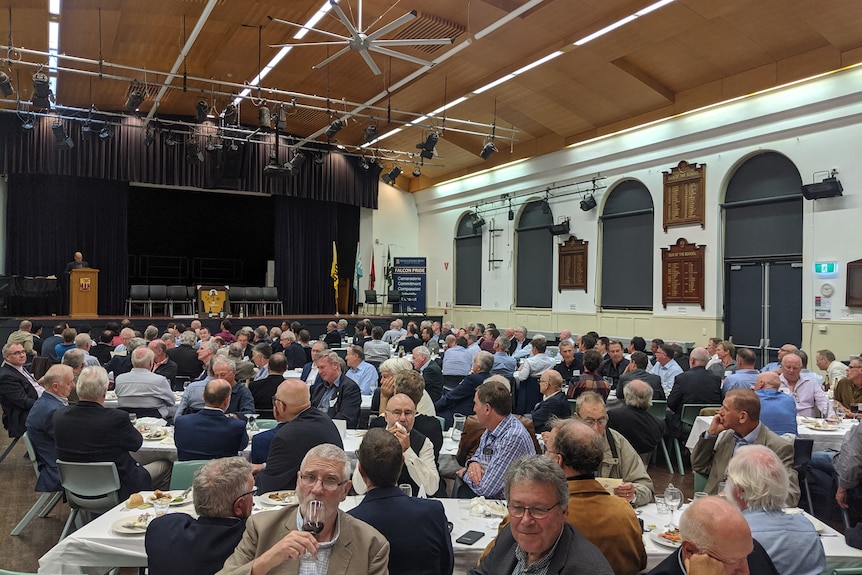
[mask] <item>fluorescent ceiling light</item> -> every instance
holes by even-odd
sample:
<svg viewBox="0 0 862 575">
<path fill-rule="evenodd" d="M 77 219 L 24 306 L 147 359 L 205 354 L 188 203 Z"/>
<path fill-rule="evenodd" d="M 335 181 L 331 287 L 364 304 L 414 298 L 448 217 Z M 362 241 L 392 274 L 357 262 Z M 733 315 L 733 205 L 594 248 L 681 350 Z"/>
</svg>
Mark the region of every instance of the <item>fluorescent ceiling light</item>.
<svg viewBox="0 0 862 575">
<path fill-rule="evenodd" d="M 508 74 L 481 87 L 473 91 L 474 94 L 480 94 L 509 80 L 514 78 L 516 74 Z"/>
<path fill-rule="evenodd" d="M 640 17 L 645 15 L 664 6 L 669 4 L 675 0 L 661 0 L 657 2 L 637 12 L 636 11 L 636 16 Z"/>
<path fill-rule="evenodd" d="M 60 0 L 49 0 L 49 13 L 53 15 L 60 15 L 61 9 L 61 5 Z"/>
<path fill-rule="evenodd" d="M 403 127 L 398 127 L 386 133 L 367 143 L 359 147 L 365 148 L 370 146 L 384 139 L 389 137 L 402 131 Z"/>
<path fill-rule="evenodd" d="M 636 15 L 632 14 L 614 23 L 575 42 L 574 43 L 575 46 L 580 46 L 585 44 L 592 40 L 610 32 L 636 19 Z"/>
<path fill-rule="evenodd" d="M 310 31 L 309 28 L 313 28 L 330 10 L 331 6 L 328 2 L 324 2 L 324 5 L 304 24 L 305 28 L 301 28 L 293 37 L 295 39 L 302 39 Z"/>
<path fill-rule="evenodd" d="M 429 113 L 428 116 L 434 116 L 467 100 L 467 96 L 463 96 L 459 98 L 442 106 L 439 108 Z"/>
<path fill-rule="evenodd" d="M 558 50 L 544 57 L 513 72 L 514 75 L 518 75 L 543 64 L 563 54 L 564 52 Z"/>
</svg>

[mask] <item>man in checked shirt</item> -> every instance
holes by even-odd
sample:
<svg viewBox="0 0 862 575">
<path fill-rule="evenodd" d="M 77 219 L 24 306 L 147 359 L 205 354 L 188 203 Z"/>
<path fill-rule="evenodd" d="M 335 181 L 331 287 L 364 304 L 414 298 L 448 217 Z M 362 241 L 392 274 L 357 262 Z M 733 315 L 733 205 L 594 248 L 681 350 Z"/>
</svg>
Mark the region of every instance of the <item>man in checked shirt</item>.
<svg viewBox="0 0 862 575">
<path fill-rule="evenodd" d="M 477 496 L 483 496 L 489 499 L 501 499 L 503 495 L 503 482 L 506 472 L 513 461 L 524 455 L 536 455 L 533 442 L 525 428 L 511 412 L 511 393 L 504 384 L 494 381 L 488 381 L 478 387 L 474 396 L 474 410 L 477 418 L 485 429 L 475 453 L 467 462 L 466 467 L 456 472 L 463 482 L 455 495 L 460 498 L 471 498 Z"/>
</svg>

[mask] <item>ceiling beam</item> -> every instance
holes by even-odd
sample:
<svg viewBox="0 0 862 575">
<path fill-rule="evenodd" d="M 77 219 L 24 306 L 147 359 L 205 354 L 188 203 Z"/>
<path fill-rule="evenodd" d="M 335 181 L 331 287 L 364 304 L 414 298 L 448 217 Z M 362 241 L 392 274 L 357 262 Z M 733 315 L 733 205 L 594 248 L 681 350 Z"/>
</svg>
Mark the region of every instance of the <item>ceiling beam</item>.
<svg viewBox="0 0 862 575">
<path fill-rule="evenodd" d="M 665 98 L 670 104 L 675 101 L 675 92 L 654 78 L 650 76 L 638 67 L 624 58 L 619 58 L 610 62 L 615 66 L 621 70 L 634 78 Z"/>
</svg>

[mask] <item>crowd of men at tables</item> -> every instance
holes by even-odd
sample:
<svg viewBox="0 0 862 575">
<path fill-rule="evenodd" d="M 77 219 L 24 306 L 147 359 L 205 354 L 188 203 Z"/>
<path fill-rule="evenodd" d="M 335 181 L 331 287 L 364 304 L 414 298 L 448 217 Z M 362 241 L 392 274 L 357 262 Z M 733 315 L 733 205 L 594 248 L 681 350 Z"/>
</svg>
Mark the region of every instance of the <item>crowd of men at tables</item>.
<svg viewBox="0 0 862 575">
<path fill-rule="evenodd" d="M 3 423 L 13 438 L 27 432 L 40 464 L 36 491 L 62 490 L 55 460 L 115 462 L 121 482 L 120 497 L 170 485 L 171 463 L 160 459 L 141 465 L 133 457 L 144 441 L 126 412 L 172 420 L 178 460 L 208 459 L 193 479 L 196 518 L 179 512 L 156 519 L 146 538 L 150 573 L 266 573 L 287 562 L 304 573 L 453 573 L 453 551 L 443 506 L 429 498 L 448 495 L 439 460 L 444 435 L 457 416 L 464 416 L 452 497 L 507 499 L 509 514 L 474 573 L 639 573 L 647 564 L 636 508 L 652 501 L 654 488 L 646 468 L 660 441 L 688 435 L 679 417 L 683 404 L 720 405 L 691 454 L 692 469 L 707 476 L 707 497 L 692 504 L 680 519 L 681 548 L 650 573 L 820 573 L 825 567 L 823 548 L 810 522 L 781 510 L 796 506 L 800 488 L 793 460 L 797 416 L 855 416 L 862 401 L 862 360 L 854 356 L 847 367 L 828 350 L 817 351 L 816 362 L 826 378 L 807 370 L 807 355 L 793 345 L 782 345 L 777 361 L 755 370 L 755 353 L 714 337 L 685 357 L 680 347 L 660 341 L 633 337 L 627 347 L 592 332 L 575 337 L 564 329 L 554 355 L 542 334 L 527 338 L 527 330 L 472 324 L 457 330 L 449 323 L 395 321 L 387 331 L 363 319 L 349 338 L 346 321 L 331 322 L 316 341 L 299 323 L 233 330 L 227 319 L 215 335 L 195 321 L 188 327 L 172 323 L 163 336 L 151 325 L 140 334 L 130 325 L 107 325 L 98 342 L 61 323 L 43 342 L 39 327 L 25 320 L 3 348 L 0 389 Z M 853 425 L 840 452 L 815 453 L 808 470 L 817 483 L 844 509 L 861 493 L 862 437 Z M 348 428 L 359 428 L 362 395 L 371 395 L 372 414 L 353 471 L 334 420 L 345 420 Z M 251 516 L 254 493 L 296 489 L 299 505 Z M 277 420 L 277 426 L 252 436 L 250 460 L 236 456 L 250 443 L 244 416 L 253 413 Z M 303 520 L 312 499 L 325 504 L 324 526 L 310 529 Z M 36 354 L 57 362 L 37 381 L 26 368 Z M 347 514 L 337 506 L 351 491 L 366 497 Z M 664 421 L 648 412 L 654 400 L 667 401 Z M 120 409 L 102 407 L 112 385 Z M 619 479 L 611 494 L 595 478 Z M 409 484 L 415 497 L 407 497 L 397 485 Z M 344 359 L 330 348 L 348 346 Z M 605 405 L 612 391 L 618 401 Z M 173 391 L 184 391 L 178 404 Z"/>
</svg>

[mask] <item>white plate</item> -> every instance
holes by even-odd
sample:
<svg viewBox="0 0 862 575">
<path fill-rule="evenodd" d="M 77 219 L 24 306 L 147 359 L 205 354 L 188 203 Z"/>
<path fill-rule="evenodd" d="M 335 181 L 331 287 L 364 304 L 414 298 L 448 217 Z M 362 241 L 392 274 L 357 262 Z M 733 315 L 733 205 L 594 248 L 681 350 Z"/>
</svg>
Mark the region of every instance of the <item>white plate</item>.
<svg viewBox="0 0 862 575">
<path fill-rule="evenodd" d="M 169 432 L 166 430 L 160 430 L 148 432 L 143 434 L 143 439 L 146 441 L 161 441 L 169 436 Z"/>
<path fill-rule="evenodd" d="M 805 428 L 806 427 L 813 430 L 822 431 L 833 431 L 838 430 L 840 426 L 836 425 L 826 424 L 821 425 L 819 424 L 805 424 Z"/>
<path fill-rule="evenodd" d="M 139 519 L 137 515 L 122 518 L 114 522 L 111 526 L 112 531 L 119 534 L 144 534 L 149 524 L 149 521 L 146 526 L 130 526 Z M 153 518 L 151 514 L 150 522 Z"/>
<path fill-rule="evenodd" d="M 298 502 L 295 491 L 287 490 L 268 492 L 258 496 L 258 502 L 263 505 L 274 506 L 285 506 L 294 504 Z M 283 499 L 274 499 L 269 496 L 276 495 L 277 494 L 290 494 Z"/>
<path fill-rule="evenodd" d="M 175 491 L 171 492 L 163 492 L 171 498 L 170 506 L 179 506 L 188 504 L 193 502 L 193 496 L 190 491 L 183 499 L 178 501 L 173 501 L 182 495 L 183 491 Z"/>
<path fill-rule="evenodd" d="M 661 546 L 675 549 L 681 547 L 681 542 L 677 542 L 673 541 L 660 537 L 658 532 L 652 531 L 654 532 L 650 532 L 650 536 L 653 541 Z"/>
</svg>

